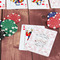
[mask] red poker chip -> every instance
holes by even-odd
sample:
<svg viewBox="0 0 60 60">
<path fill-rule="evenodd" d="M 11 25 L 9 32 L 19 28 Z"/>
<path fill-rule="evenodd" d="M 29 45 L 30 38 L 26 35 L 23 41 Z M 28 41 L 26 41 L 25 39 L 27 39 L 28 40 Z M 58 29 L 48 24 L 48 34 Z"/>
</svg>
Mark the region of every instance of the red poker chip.
<svg viewBox="0 0 60 60">
<path fill-rule="evenodd" d="M 17 23 L 21 21 L 21 16 L 15 13 L 11 13 L 13 14 L 6 15 L 8 16 L 6 17 L 2 20 L 6 20 L 7 19 L 15 21 L 15 23 Z"/>
<path fill-rule="evenodd" d="M 7 19 L 7 17 L 5 17 L 4 19 L 3 17 L 3 21 Z"/>
<path fill-rule="evenodd" d="M 55 16 L 48 19 L 47 22 L 48 27 L 55 29 L 60 27 L 60 13 L 56 14 Z"/>
</svg>

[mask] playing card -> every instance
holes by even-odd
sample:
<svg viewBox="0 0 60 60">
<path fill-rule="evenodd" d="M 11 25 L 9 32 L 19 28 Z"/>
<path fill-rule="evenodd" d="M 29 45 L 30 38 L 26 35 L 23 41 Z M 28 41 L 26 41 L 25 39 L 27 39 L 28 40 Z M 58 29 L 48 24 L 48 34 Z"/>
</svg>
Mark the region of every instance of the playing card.
<svg viewBox="0 0 60 60">
<path fill-rule="evenodd" d="M 27 9 L 27 0 L 7 0 L 7 9 Z"/>
<path fill-rule="evenodd" d="M 51 9 L 52 8 L 60 8 L 60 0 L 50 0 Z"/>
<path fill-rule="evenodd" d="M 29 51 L 39 54 L 43 55 L 44 56 L 49 57 L 52 47 L 56 37 L 57 33 L 56 31 L 51 30 L 44 28 L 39 28 L 41 27 L 38 28 L 34 28 L 34 29 L 31 35 L 29 40 L 28 41 L 25 45 L 25 48 Z"/>
<path fill-rule="evenodd" d="M 5 9 L 5 0 L 0 0 L 0 9 Z"/>
<path fill-rule="evenodd" d="M 32 25 L 25 25 L 23 24 L 21 29 L 21 33 L 20 40 L 19 50 L 26 50 L 25 47 L 25 45 L 29 39 L 33 31 L 33 29 L 39 27 L 44 28 L 44 26 Z"/>
<path fill-rule="evenodd" d="M 49 9 L 49 5 L 48 0 L 28 0 L 28 5 L 29 9 Z"/>
</svg>

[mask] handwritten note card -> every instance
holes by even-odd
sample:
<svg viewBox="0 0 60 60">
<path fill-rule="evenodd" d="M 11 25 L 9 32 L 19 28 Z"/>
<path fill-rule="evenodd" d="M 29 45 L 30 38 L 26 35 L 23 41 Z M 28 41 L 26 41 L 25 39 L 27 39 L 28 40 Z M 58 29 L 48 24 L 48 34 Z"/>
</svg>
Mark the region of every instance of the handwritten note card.
<svg viewBox="0 0 60 60">
<path fill-rule="evenodd" d="M 50 0 L 51 8 L 60 8 L 60 0 Z"/>
<path fill-rule="evenodd" d="M 54 42 L 56 37 L 57 32 L 55 31 L 44 28 L 36 28 L 38 29 L 35 28 L 30 37 L 30 38 L 26 44 L 26 49 L 35 53 L 43 55 L 48 57 L 49 56 Z"/>
</svg>

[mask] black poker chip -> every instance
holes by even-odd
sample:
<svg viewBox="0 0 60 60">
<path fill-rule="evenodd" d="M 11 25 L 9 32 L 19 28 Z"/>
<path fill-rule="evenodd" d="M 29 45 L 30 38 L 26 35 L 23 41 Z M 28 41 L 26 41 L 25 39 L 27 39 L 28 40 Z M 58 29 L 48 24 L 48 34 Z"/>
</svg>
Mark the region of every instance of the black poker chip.
<svg viewBox="0 0 60 60">
<path fill-rule="evenodd" d="M 6 33 L 5 32 L 0 30 L 0 40 L 2 40 L 5 36 Z"/>
<path fill-rule="evenodd" d="M 1 22 L 2 22 L 0 19 L 0 24 L 1 26 Z"/>
<path fill-rule="evenodd" d="M 2 21 L 0 19 L 0 30 L 1 28 L 1 23 Z"/>
</svg>

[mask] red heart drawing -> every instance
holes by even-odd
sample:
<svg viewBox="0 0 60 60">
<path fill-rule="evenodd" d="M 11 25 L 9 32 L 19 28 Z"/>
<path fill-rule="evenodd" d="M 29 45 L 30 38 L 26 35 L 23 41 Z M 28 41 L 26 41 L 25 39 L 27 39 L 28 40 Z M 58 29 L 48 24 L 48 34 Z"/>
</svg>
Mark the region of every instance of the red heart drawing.
<svg viewBox="0 0 60 60">
<path fill-rule="evenodd" d="M 43 2 L 42 5 L 45 5 Z"/>
<path fill-rule="evenodd" d="M 25 26 L 23 26 L 23 30 L 25 30 Z"/>
<path fill-rule="evenodd" d="M 1 0 L 0 3 L 2 3 Z"/>
<path fill-rule="evenodd" d="M 21 5 L 24 5 L 22 2 Z"/>
<path fill-rule="evenodd" d="M 1 9 L 1 5 L 0 7 Z"/>
<path fill-rule="evenodd" d="M 26 3 L 25 6 L 27 5 Z"/>
</svg>

